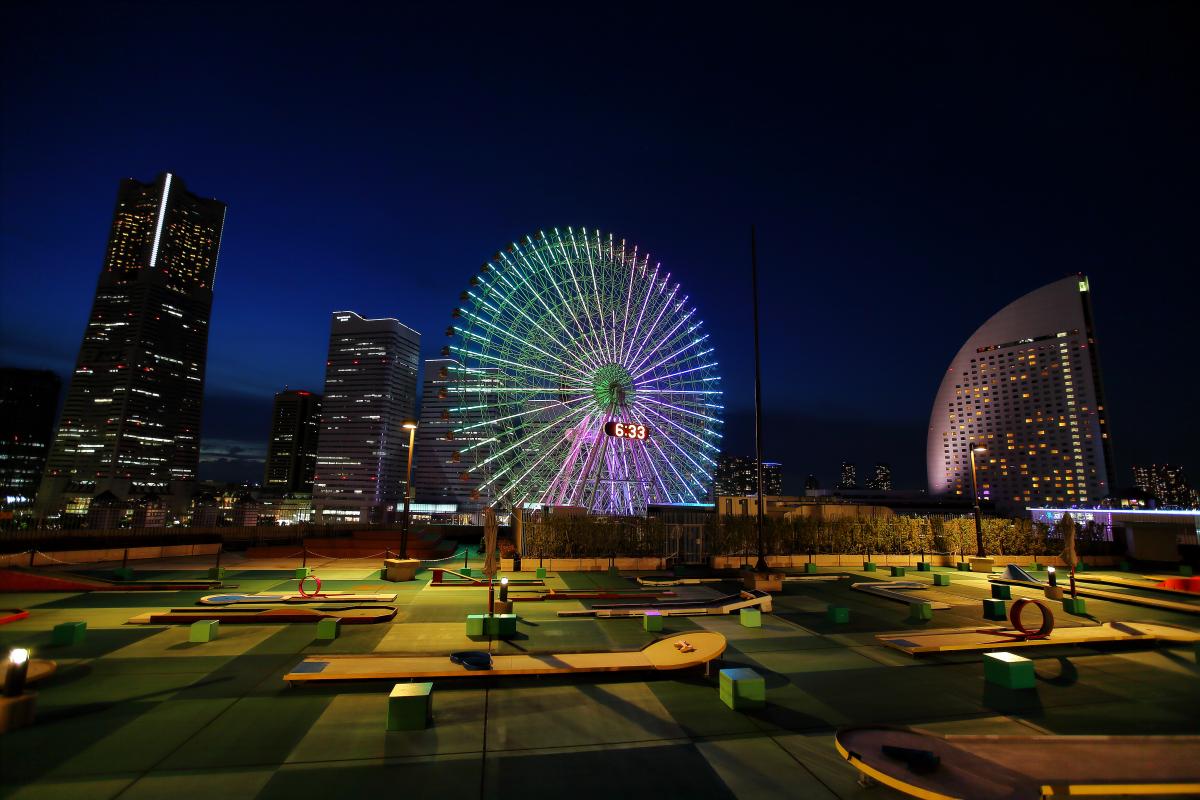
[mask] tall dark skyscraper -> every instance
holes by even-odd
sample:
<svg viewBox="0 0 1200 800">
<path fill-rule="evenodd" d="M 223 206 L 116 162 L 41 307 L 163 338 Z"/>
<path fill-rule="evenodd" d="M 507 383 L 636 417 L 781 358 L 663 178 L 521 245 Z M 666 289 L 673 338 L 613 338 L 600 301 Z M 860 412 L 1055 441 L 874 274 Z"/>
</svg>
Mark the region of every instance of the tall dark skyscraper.
<svg viewBox="0 0 1200 800">
<path fill-rule="evenodd" d="M 1182 466 L 1167 464 L 1153 464 L 1132 466 L 1136 486 L 1142 491 L 1154 498 L 1160 505 L 1186 507 L 1193 503 L 1193 493 Z"/>
<path fill-rule="evenodd" d="M 225 203 L 192 195 L 180 179 L 166 172 L 149 184 L 126 178 L 120 185 L 105 257 L 91 311 L 38 498 L 43 513 L 82 513 L 93 496 L 108 490 L 123 501 L 136 494 L 157 493 L 171 509 L 181 510 L 190 500 L 198 466 L 201 411 L 213 286 L 226 208 Z"/>
<path fill-rule="evenodd" d="M 725 496 L 743 496 L 757 494 L 757 483 L 758 479 L 755 458 L 723 455 L 718 458 L 714 474 L 714 482 L 713 493 L 714 497 Z M 778 496 L 783 494 L 782 481 L 782 467 L 780 463 L 763 461 L 763 489 L 764 495 Z"/>
<path fill-rule="evenodd" d="M 844 461 L 841 465 L 840 476 L 838 486 L 839 489 L 857 489 L 857 484 L 856 467 L 852 464 Z"/>
<path fill-rule="evenodd" d="M 873 476 L 867 482 L 867 488 L 880 491 L 891 491 L 893 487 L 891 468 L 889 464 L 875 464 Z"/>
<path fill-rule="evenodd" d="M 313 497 L 314 519 L 323 522 L 367 522 L 382 519 L 387 507 L 404 497 L 408 434 L 401 426 L 406 419 L 415 419 L 416 383 L 421 335 L 394 319 L 366 319 L 353 312 L 334 312 L 332 319 Z"/>
<path fill-rule="evenodd" d="M 36 493 L 50 446 L 61 383 L 53 372 L 0 367 L 0 507 L 12 509 L 30 505 Z"/>
<path fill-rule="evenodd" d="M 322 396 L 307 391 L 291 390 L 275 394 L 271 433 L 265 465 L 264 488 L 286 493 L 311 493 L 316 465 L 320 415 Z"/>
</svg>

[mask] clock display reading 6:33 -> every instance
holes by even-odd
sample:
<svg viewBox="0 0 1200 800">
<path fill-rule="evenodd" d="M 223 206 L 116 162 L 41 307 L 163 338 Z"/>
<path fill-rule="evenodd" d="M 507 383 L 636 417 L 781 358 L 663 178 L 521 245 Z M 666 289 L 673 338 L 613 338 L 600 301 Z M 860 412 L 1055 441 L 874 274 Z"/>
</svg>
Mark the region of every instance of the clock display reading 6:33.
<svg viewBox="0 0 1200 800">
<path fill-rule="evenodd" d="M 649 438 L 651 429 L 645 424 L 633 422 L 628 422 L 610 421 L 605 424 L 604 431 L 607 435 L 621 438 L 643 440 Z"/>
</svg>

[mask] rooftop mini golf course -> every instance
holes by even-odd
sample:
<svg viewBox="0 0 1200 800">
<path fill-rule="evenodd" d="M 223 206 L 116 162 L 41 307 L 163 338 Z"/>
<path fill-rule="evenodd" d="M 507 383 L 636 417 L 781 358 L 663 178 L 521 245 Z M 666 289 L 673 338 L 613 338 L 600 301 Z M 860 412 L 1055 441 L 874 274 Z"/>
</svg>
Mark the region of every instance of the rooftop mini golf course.
<svg viewBox="0 0 1200 800">
<path fill-rule="evenodd" d="M 835 730 L 849 726 L 903 725 L 943 736 L 1194 735 L 1200 712 L 1200 674 L 1193 643 L 1083 641 L 1017 649 L 1035 663 L 1036 688 L 1015 690 L 984 682 L 981 653 L 952 651 L 908 655 L 876 638 L 989 626 L 980 609 L 992 589 L 985 576 L 937 569 L 933 573 L 909 571 L 903 580 L 933 583 L 932 575 L 951 575 L 935 592 L 957 598 L 924 622 L 909 622 L 908 604 L 851 589 L 851 584 L 888 579 L 840 566 L 840 579 L 787 583 L 757 627 L 745 627 L 732 615 L 662 616 L 663 631 L 648 631 L 644 617 L 610 618 L 559 616 L 607 603 L 602 597 L 518 603 L 516 635 L 506 639 L 466 636 L 465 616 L 485 610 L 487 588 L 431 589 L 427 571 L 408 584 L 379 581 L 379 562 L 347 559 L 317 565 L 324 591 L 395 595 L 391 620 L 342 626 L 335 639 L 318 640 L 316 621 L 223 623 L 215 640 L 192 643 L 187 624 L 126 623 L 152 614 L 190 614 L 202 597 L 225 591 L 207 587 L 207 563 L 176 561 L 137 565 L 138 579 L 194 581 L 205 588 L 27 592 L 3 594 L 3 607 L 31 612 L 0 627 L 0 647 L 29 646 L 34 658 L 57 661 L 57 671 L 38 682 L 36 724 L 0 736 L 0 796 L 20 798 L 289 798 L 381 797 L 730 798 L 734 797 L 889 798 L 901 796 L 886 785 L 866 789 L 834 745 Z M 432 723 L 425 730 L 386 731 L 391 680 L 312 682 L 290 687 L 284 678 L 303 662 L 366 656 L 443 659 L 454 651 L 489 651 L 493 657 L 546 661 L 555 654 L 638 653 L 656 641 L 696 638 L 709 631 L 726 641 L 707 678 L 701 668 L 434 679 Z M 1200 628 L 1197 615 L 1088 597 L 1086 617 L 1067 614 L 1054 602 L 1058 631 L 1116 621 Z M 226 559 L 225 584 L 242 594 L 294 593 L 296 563 Z M 749 667 L 765 679 L 766 707 L 735 712 L 720 700 L 717 669 Z M 544 588 L 595 593 L 637 591 L 636 576 L 551 571 Z M 741 590 L 735 582 L 672 585 L 670 601 L 705 603 Z M 87 622 L 82 642 L 54 646 L 52 629 L 63 622 Z M 1037 589 L 1012 585 L 1012 598 L 1042 596 Z M 295 620 L 324 617 L 294 608 Z M 210 611 L 238 614 L 235 604 Z M 841 622 L 828 606 L 847 609 Z"/>
</svg>

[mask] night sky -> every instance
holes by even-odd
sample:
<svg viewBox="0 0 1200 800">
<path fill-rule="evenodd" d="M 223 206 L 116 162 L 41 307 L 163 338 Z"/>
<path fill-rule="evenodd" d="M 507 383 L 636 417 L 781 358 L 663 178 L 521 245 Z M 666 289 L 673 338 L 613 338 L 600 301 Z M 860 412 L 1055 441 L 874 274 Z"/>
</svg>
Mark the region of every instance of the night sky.
<svg viewBox="0 0 1200 800">
<path fill-rule="evenodd" d="M 898 487 L 924 488 L 924 440 L 939 379 L 959 346 L 989 315 L 1031 289 L 1077 271 L 1091 277 L 1120 483 L 1130 484 L 1130 463 L 1173 460 L 1200 472 L 1196 344 L 1200 161 L 1200 14 L 1196 3 L 825 4 L 799 11 L 735 4 L 711 15 L 701 5 L 436 5 L 386 11 L 355 4 L 168 3 L 71 5 L 7 1 L 0 10 L 3 68 L 0 363 L 71 372 L 99 272 L 119 179 L 173 172 L 194 192 L 229 204 L 215 289 L 205 400 L 203 477 L 260 480 L 273 393 L 286 387 L 321 390 L 330 311 L 396 317 L 423 333 L 424 355 L 438 355 L 457 296 L 481 262 L 502 246 L 539 228 L 587 226 L 634 241 L 675 274 L 707 323 L 725 379 L 728 451 L 752 453 L 753 368 L 749 276 L 749 225 L 758 225 L 767 458 L 784 461 L 787 491 L 799 491 L 808 471 L 832 484 L 841 460 L 892 463 Z"/>
</svg>

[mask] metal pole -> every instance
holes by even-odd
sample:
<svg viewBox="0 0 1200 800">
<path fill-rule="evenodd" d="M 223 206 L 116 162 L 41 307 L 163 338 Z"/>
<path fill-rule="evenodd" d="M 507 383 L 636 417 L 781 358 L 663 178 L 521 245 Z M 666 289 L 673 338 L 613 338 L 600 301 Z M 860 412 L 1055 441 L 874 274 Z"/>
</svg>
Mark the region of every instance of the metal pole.
<svg viewBox="0 0 1200 800">
<path fill-rule="evenodd" d="M 415 427 L 409 429 L 409 436 L 405 490 L 403 512 L 402 532 L 399 559 L 408 559 L 407 549 L 410 521 L 411 477 L 413 452 L 415 432 Z"/>
<path fill-rule="evenodd" d="M 755 384 L 755 437 L 757 480 L 757 516 L 756 520 L 757 542 L 757 558 L 755 572 L 767 572 L 763 534 L 763 485 L 761 411 L 761 376 L 757 279 L 756 239 L 754 225 L 751 225 L 751 252 L 754 336 Z"/>
<path fill-rule="evenodd" d="M 983 542 L 983 538 L 981 520 L 981 510 L 980 506 L 977 486 L 975 458 L 975 451 L 973 446 L 969 445 L 971 468 L 973 503 L 973 507 L 977 541 L 977 556 L 981 558 L 985 557 Z"/>
</svg>

